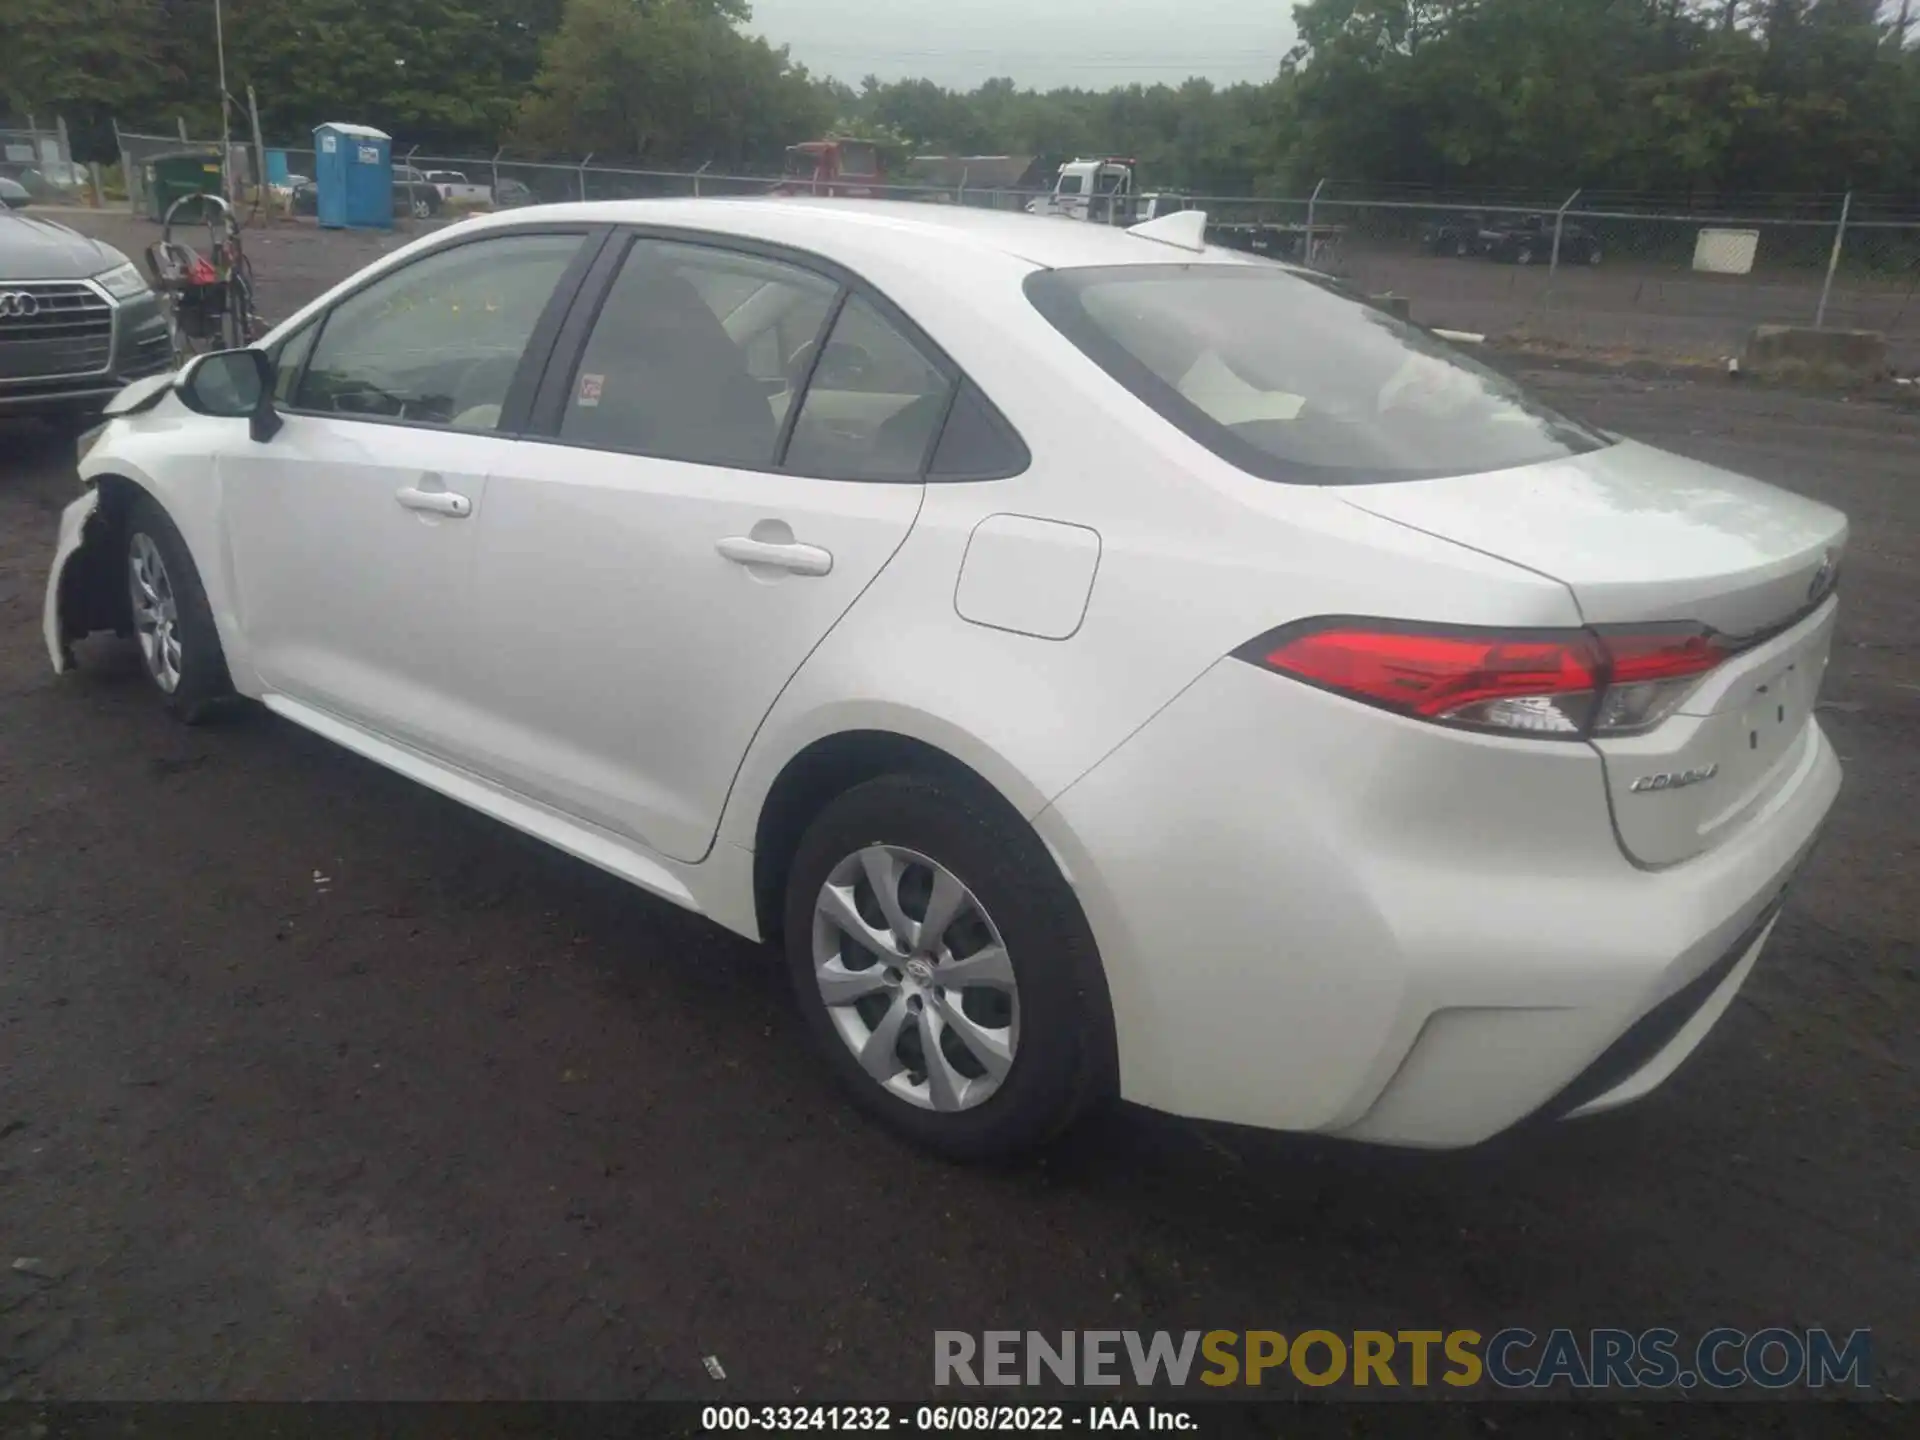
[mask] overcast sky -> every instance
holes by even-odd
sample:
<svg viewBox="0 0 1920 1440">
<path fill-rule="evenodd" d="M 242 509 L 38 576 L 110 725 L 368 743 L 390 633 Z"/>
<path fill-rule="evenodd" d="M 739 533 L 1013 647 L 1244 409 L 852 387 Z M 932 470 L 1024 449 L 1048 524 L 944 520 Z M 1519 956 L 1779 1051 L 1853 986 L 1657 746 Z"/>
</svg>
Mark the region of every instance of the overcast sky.
<svg viewBox="0 0 1920 1440">
<path fill-rule="evenodd" d="M 1203 75 L 1220 84 L 1271 79 L 1294 37 L 1290 0 L 752 0 L 753 28 L 776 44 L 790 44 L 794 57 L 815 73 L 831 75 L 855 85 L 869 72 L 886 79 L 924 77 L 965 89 L 995 75 L 1010 75 L 1023 87 L 1077 86 L 1097 89 L 1130 82 L 1176 84 L 1190 75 Z"/>
</svg>

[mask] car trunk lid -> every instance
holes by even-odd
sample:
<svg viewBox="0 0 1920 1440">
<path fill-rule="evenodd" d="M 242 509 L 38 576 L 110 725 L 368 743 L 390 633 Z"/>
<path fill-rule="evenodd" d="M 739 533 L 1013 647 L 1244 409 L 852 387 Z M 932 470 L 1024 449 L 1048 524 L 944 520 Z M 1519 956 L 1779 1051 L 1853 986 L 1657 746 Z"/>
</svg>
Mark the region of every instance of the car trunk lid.
<svg viewBox="0 0 1920 1440">
<path fill-rule="evenodd" d="M 1845 516 L 1825 505 L 1725 471 L 1629 441 L 1587 454 L 1502 472 L 1352 488 L 1342 498 L 1357 508 L 1526 567 L 1567 585 L 1588 624 L 1601 629 L 1694 621 L 1718 632 L 1736 653 L 1704 678 L 1673 715 L 1644 735 L 1598 738 L 1620 844 L 1635 861 L 1648 865 L 1674 864 L 1719 845 L 1768 812 L 1807 770 L 1818 749 L 1813 714 L 1834 628 L 1833 590 L 1847 535 Z"/>
</svg>

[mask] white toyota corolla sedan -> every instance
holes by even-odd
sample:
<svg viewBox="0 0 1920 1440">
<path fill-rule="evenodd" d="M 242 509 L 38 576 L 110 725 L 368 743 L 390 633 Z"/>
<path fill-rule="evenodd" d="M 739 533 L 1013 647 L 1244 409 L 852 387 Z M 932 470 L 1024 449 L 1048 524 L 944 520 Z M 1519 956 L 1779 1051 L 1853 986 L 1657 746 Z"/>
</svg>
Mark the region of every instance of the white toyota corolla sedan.
<svg viewBox="0 0 1920 1440">
<path fill-rule="evenodd" d="M 400 249 L 297 313 L 262 343 L 129 388 L 83 453 L 84 492 L 63 515 L 44 624 L 56 669 L 92 630 L 135 635 L 163 706 L 191 721 L 230 692 L 748 937 L 778 940 L 828 1060 L 866 1109 L 925 1145 L 968 1157 L 1035 1145 L 1105 1093 L 1187 1116 L 1409 1145 L 1463 1146 L 1531 1116 L 1593 1112 L 1649 1092 L 1695 1048 L 1746 979 L 1841 778 L 1813 711 L 1832 636 L 1845 518 L 1821 504 L 1571 422 L 1442 341 L 1303 271 L 1203 246 L 1194 214 L 1125 231 L 1010 214 L 840 201 L 701 201 L 556 206 L 473 220 Z"/>
</svg>

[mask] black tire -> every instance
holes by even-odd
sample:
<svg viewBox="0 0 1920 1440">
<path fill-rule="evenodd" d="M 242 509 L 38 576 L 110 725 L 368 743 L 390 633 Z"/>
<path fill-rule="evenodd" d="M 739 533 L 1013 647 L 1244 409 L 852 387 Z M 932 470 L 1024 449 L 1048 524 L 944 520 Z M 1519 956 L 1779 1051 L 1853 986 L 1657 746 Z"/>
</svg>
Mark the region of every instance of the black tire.
<svg viewBox="0 0 1920 1440">
<path fill-rule="evenodd" d="M 129 506 L 122 532 L 120 577 L 134 603 L 138 636 L 139 591 L 134 576 L 134 557 L 143 540 L 149 540 L 161 559 L 172 600 L 179 647 L 176 682 L 169 689 L 149 643 L 141 644 L 142 668 L 168 714 L 188 725 L 201 723 L 234 691 L 208 600 L 189 550 L 170 518 L 158 504 L 143 494 Z"/>
<path fill-rule="evenodd" d="M 1077 900 L 1033 830 L 1002 803 L 961 782 L 900 773 L 865 782 L 830 802 L 804 834 L 789 873 L 784 912 L 784 944 L 796 995 L 814 1036 L 857 1105 L 897 1133 L 948 1158 L 974 1160 L 1015 1157 L 1050 1141 L 1113 1088 L 1112 1018 L 1093 938 Z M 972 1108 L 938 1112 L 900 1097 L 867 1074 L 833 1022 L 816 980 L 814 950 L 817 899 L 837 864 L 875 844 L 897 847 L 936 861 L 970 890 L 1001 935 L 1018 990 L 1018 1039 L 1010 1068 L 997 1089 Z"/>
</svg>

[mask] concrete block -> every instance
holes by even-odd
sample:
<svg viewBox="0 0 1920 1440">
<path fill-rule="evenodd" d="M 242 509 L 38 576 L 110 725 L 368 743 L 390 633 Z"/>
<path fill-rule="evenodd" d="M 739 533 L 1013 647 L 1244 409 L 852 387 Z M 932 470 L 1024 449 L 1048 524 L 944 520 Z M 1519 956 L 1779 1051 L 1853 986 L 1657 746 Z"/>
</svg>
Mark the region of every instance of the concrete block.
<svg viewBox="0 0 1920 1440">
<path fill-rule="evenodd" d="M 1870 383 L 1882 379 L 1889 370 L 1885 334 L 1875 331 L 1828 329 L 1765 325 L 1750 331 L 1739 369 L 1758 378 L 1831 385 Z"/>
<path fill-rule="evenodd" d="M 1404 321 L 1411 321 L 1411 298 L 1391 293 L 1369 296 L 1370 303 Z"/>
</svg>

